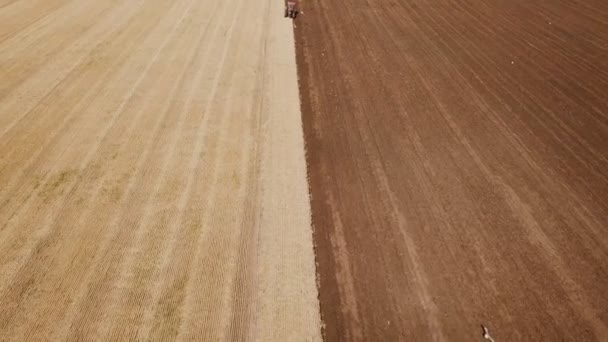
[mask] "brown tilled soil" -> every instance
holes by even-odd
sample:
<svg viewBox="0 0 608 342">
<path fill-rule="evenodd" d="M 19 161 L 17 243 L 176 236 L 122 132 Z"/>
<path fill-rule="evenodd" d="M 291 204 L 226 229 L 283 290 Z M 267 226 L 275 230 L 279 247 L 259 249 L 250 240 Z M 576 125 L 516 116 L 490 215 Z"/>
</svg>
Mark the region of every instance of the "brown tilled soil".
<svg viewBox="0 0 608 342">
<path fill-rule="evenodd" d="M 304 14 L 297 19 L 296 35 L 311 188 L 314 230 L 320 285 L 321 312 L 328 341 L 482 340 L 480 324 L 485 324 L 496 341 L 584 341 L 608 339 L 608 2 L 601 0 L 548 1 L 412 0 L 309 0 L 303 6 Z"/>
</svg>

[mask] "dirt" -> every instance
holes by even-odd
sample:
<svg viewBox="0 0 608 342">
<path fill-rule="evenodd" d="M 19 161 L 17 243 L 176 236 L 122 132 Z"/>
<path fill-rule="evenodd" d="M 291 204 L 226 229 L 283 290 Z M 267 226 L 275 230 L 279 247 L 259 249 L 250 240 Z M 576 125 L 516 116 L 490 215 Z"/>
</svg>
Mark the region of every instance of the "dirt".
<svg viewBox="0 0 608 342">
<path fill-rule="evenodd" d="M 608 112 L 608 4 L 604 1 L 510 1 L 448 0 L 398 1 L 392 0 L 312 1 L 301 4 L 304 14 L 297 18 L 296 40 L 320 292 L 321 314 L 327 341 L 483 340 L 482 323 L 496 341 L 599 341 L 608 340 Z"/>
<path fill-rule="evenodd" d="M 0 275 L 0 340 L 23 341 L 104 340 L 256 340 L 267 341 L 320 340 L 321 333 L 311 227 L 292 23 L 283 19 L 281 2 L 258 3 L 241 0 L 112 1 L 30 0 L 0 0 Z"/>
</svg>

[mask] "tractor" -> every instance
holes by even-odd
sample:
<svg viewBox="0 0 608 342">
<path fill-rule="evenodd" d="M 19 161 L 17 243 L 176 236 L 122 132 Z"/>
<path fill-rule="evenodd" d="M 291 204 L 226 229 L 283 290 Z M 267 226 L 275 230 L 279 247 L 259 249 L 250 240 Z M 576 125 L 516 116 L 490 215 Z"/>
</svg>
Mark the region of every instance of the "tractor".
<svg viewBox="0 0 608 342">
<path fill-rule="evenodd" d="M 295 19 L 299 11 L 298 12 L 297 0 L 286 0 L 285 3 L 285 10 L 284 17 L 288 17 L 292 19 Z"/>
</svg>

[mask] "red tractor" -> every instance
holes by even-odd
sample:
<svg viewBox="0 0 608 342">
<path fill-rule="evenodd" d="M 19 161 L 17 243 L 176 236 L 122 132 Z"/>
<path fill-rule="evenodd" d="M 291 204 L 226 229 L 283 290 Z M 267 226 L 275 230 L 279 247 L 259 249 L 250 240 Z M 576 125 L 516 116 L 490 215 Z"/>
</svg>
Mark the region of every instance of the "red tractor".
<svg viewBox="0 0 608 342">
<path fill-rule="evenodd" d="M 292 19 L 295 19 L 299 11 L 298 12 L 297 0 L 285 0 L 285 10 L 284 17 L 288 17 Z"/>
</svg>

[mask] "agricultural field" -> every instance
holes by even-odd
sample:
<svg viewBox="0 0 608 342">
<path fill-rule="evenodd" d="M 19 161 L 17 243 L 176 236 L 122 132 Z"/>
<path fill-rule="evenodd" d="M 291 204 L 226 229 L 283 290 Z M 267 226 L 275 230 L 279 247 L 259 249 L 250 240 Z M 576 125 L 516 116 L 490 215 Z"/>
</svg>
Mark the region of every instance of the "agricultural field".
<svg viewBox="0 0 608 342">
<path fill-rule="evenodd" d="M 320 325 L 293 37 L 291 22 L 282 19 L 282 3 L 235 0 L 116 1 L 20 0 L 0 2 L 0 340 L 199 340 L 320 340 Z"/>
<path fill-rule="evenodd" d="M 296 36 L 311 189 L 314 231 L 320 281 L 320 302 L 327 340 L 408 341 L 482 341 L 482 323 L 495 341 L 608 341 L 608 2 L 600 0 L 509 0 L 410 0 L 350 1 L 308 1 L 296 29 Z"/>
<path fill-rule="evenodd" d="M 301 0 L 296 20 L 283 18 L 283 1 L 207 0 L 0 0 L 0 341 L 103 341 L 107 340 L 212 341 L 556 341 L 608 341 L 608 2 L 597 0 L 350 0 Z"/>
</svg>

